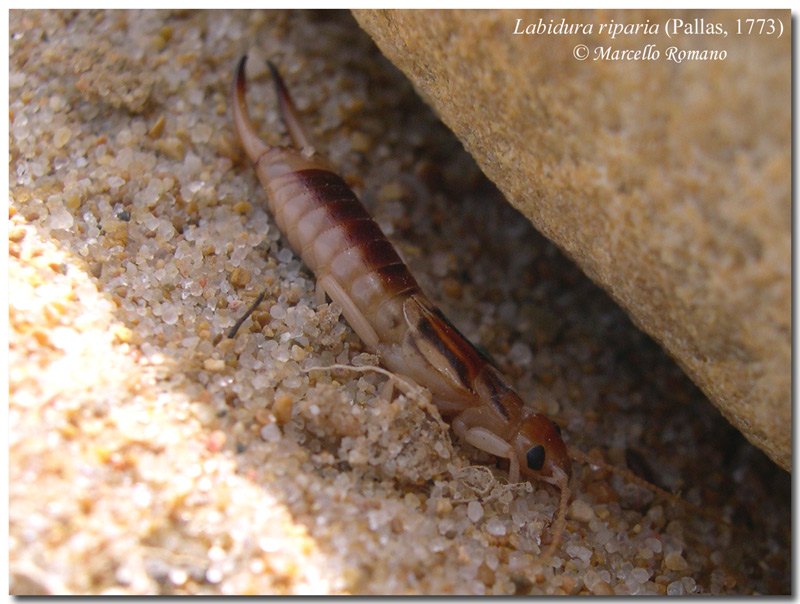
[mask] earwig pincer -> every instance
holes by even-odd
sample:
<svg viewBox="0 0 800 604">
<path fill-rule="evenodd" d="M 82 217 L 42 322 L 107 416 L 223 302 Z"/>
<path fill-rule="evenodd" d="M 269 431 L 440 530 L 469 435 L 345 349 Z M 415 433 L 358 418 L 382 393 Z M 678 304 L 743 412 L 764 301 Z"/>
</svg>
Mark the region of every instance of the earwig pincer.
<svg viewBox="0 0 800 604">
<path fill-rule="evenodd" d="M 294 105 L 274 65 L 269 64 L 276 87 L 281 115 L 295 148 L 270 146 L 260 139 L 246 109 L 245 97 L 245 56 L 240 60 L 233 86 L 233 114 L 235 129 L 267 195 L 269 208 L 282 232 L 317 278 L 318 293 L 323 292 L 341 307 L 344 317 L 370 351 L 377 354 L 386 368 L 429 389 L 443 418 L 450 421 L 456 435 L 474 447 L 509 461 L 509 481 L 549 482 L 560 490 L 560 501 L 553 528 L 553 538 L 544 556 L 548 557 L 558 548 L 565 523 L 571 468 L 570 456 L 556 423 L 527 407 L 496 367 L 459 332 L 422 291 L 398 253 L 346 183 L 311 146 L 299 120 Z"/>
</svg>

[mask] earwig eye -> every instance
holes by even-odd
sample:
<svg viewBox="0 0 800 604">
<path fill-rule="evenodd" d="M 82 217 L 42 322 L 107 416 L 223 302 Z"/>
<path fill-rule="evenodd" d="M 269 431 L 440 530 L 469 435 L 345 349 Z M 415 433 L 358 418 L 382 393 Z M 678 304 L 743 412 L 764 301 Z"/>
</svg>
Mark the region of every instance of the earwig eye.
<svg viewBox="0 0 800 604">
<path fill-rule="evenodd" d="M 554 422 L 553 423 L 555 429 L 559 436 L 563 435 L 562 434 L 562 431 L 560 426 L 558 423 Z"/>
<path fill-rule="evenodd" d="M 526 456 L 527 467 L 531 470 L 538 471 L 542 469 L 545 459 L 545 448 L 541 445 L 537 445 L 528 450 Z"/>
</svg>

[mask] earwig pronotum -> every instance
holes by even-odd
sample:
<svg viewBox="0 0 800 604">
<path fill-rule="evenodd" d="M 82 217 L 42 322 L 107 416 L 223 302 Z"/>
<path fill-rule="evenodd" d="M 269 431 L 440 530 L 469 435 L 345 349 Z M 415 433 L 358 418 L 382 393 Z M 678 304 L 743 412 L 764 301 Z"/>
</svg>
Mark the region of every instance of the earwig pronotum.
<svg viewBox="0 0 800 604">
<path fill-rule="evenodd" d="M 232 95 L 234 126 L 267 194 L 269 209 L 292 247 L 317 277 L 317 295 L 322 303 L 326 294 L 341 307 L 344 317 L 371 352 L 376 353 L 390 372 L 429 389 L 441 416 L 449 421 L 456 435 L 474 447 L 509 461 L 509 482 L 519 482 L 520 478 L 548 483 L 560 489 L 560 502 L 553 522 L 553 538 L 541 558 L 548 559 L 560 545 L 570 493 L 571 458 L 591 462 L 584 454 L 564 444 L 558 424 L 527 407 L 495 366 L 462 335 L 423 292 L 396 251 L 347 184 L 312 147 L 285 86 L 273 63 L 268 63 L 275 84 L 281 115 L 295 148 L 269 146 L 260 139 L 246 109 L 245 97 L 245 56 L 240 60 L 233 84 Z M 676 496 L 645 483 L 664 496 L 679 500 Z M 612 467 L 641 485 L 645 481 Z"/>
</svg>

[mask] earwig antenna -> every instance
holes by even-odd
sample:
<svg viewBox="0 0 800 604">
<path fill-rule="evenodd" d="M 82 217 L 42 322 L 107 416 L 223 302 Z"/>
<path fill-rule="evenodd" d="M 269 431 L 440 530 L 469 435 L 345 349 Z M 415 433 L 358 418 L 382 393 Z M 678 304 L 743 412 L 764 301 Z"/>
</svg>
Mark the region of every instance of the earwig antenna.
<svg viewBox="0 0 800 604">
<path fill-rule="evenodd" d="M 678 495 L 665 490 L 639 477 L 629 470 L 619 468 L 600 460 L 593 459 L 575 447 L 568 446 L 568 452 L 571 458 L 582 463 L 602 468 L 622 477 L 630 482 L 643 487 L 659 495 L 674 504 L 685 508 L 697 514 L 728 526 L 734 526 L 727 518 L 711 513 L 705 509 L 691 503 L 687 501 Z"/>
<path fill-rule="evenodd" d="M 540 479 L 554 485 L 560 490 L 560 498 L 558 508 L 551 525 L 552 540 L 540 557 L 538 562 L 543 563 L 549 560 L 560 546 L 563 534 L 566 527 L 566 513 L 571 492 L 568 486 L 568 478 L 567 474 L 558 468 L 554 468 L 554 476 L 551 478 L 543 477 Z"/>
</svg>

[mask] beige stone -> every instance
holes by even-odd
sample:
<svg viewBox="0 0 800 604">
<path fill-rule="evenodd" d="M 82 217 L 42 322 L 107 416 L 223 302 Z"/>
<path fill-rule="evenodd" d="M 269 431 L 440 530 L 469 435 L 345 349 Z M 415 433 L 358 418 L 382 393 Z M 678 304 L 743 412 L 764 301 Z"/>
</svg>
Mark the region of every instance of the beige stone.
<svg viewBox="0 0 800 604">
<path fill-rule="evenodd" d="M 355 16 L 381 49 L 409 78 L 511 202 L 617 300 L 638 325 L 663 345 L 733 424 L 783 468 L 791 467 L 791 360 L 790 35 L 737 35 L 737 19 L 773 17 L 789 23 L 789 12 L 560 11 L 356 11 Z M 592 54 L 599 47 L 644 51 L 638 60 L 575 60 L 572 49 L 584 43 Z M 512 33 L 540 20 L 544 23 L 592 24 L 592 33 L 527 35 Z M 676 62 L 667 59 L 668 48 L 726 51 L 725 59 Z M 665 35 L 665 25 L 675 17 L 697 31 L 719 23 L 728 35 Z M 612 21 L 618 24 L 658 24 L 658 32 L 611 36 L 599 27 Z M 646 59 L 649 43 L 661 54 L 657 60 Z"/>
</svg>

